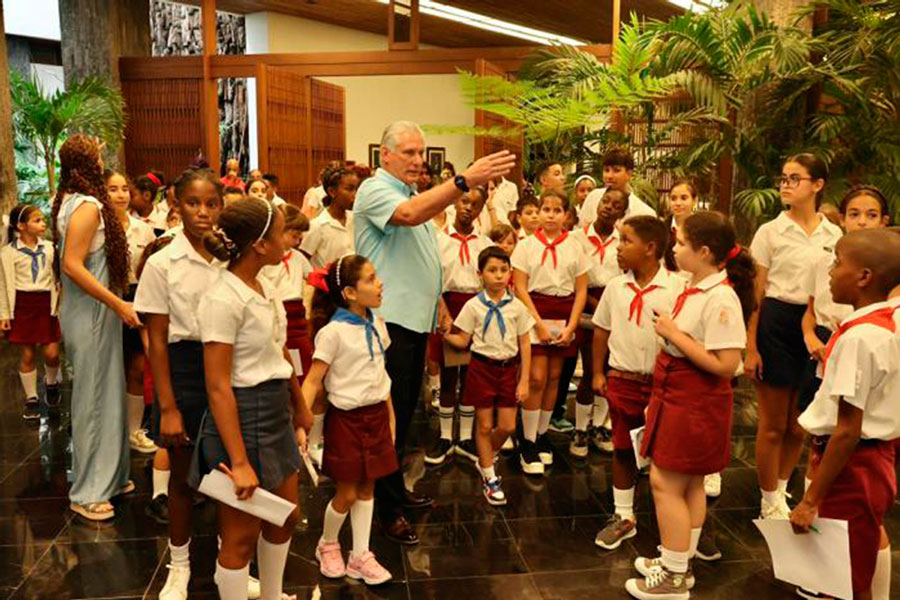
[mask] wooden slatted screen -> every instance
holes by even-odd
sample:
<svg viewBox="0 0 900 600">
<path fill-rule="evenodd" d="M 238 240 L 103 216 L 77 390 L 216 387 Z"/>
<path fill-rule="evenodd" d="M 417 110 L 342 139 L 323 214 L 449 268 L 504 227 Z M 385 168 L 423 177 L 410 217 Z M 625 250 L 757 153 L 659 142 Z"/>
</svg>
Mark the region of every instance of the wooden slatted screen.
<svg viewBox="0 0 900 600">
<path fill-rule="evenodd" d="M 506 137 L 475 136 L 474 160 L 495 152 L 506 149 L 512 152 L 517 156 L 516 167 L 506 178 L 521 187 L 524 146 L 524 136 L 520 133 L 516 136 Z M 506 129 L 514 127 L 514 123 L 507 119 L 498 115 L 480 110 L 475 110 L 475 126 L 484 128 L 499 127 Z M 481 76 L 487 76 L 510 77 L 506 71 L 490 62 L 483 59 L 476 59 L 475 64 L 475 74 Z"/>
<path fill-rule="evenodd" d="M 300 206 L 308 183 L 311 138 L 308 114 L 308 93 L 307 78 L 283 68 L 265 66 L 264 82 L 259 86 L 263 89 L 264 107 L 258 116 L 260 123 L 260 162 L 263 169 L 279 175 L 279 195 L 292 204 Z"/>
<path fill-rule="evenodd" d="M 310 84 L 312 147 L 312 160 L 310 186 L 314 182 L 319 172 L 329 161 L 345 161 L 345 91 L 343 87 L 311 78 Z"/>
<path fill-rule="evenodd" d="M 121 85 L 128 116 L 124 146 L 127 172 L 134 177 L 152 169 L 162 171 L 168 181 L 172 181 L 187 167 L 196 156 L 203 144 L 201 109 L 201 80 L 192 78 L 124 80 Z"/>
</svg>

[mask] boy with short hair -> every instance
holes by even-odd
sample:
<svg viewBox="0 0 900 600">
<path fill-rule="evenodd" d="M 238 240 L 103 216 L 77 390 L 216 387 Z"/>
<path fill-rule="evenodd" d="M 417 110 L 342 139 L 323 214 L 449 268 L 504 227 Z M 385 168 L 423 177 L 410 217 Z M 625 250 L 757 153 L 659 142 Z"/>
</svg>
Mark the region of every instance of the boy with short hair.
<svg viewBox="0 0 900 600">
<path fill-rule="evenodd" d="M 581 207 L 579 215 L 579 227 L 588 227 L 596 220 L 597 210 L 604 193 L 610 188 L 618 188 L 628 193 L 629 197 L 628 207 L 624 218 L 641 215 L 657 216 L 656 211 L 634 194 L 630 185 L 635 166 L 634 159 L 628 151 L 616 148 L 609 151 L 603 156 L 603 179 L 605 186 L 592 190 L 585 199 Z"/>
<path fill-rule="evenodd" d="M 839 240 L 835 249 L 835 261 L 830 273 L 830 285 L 834 302 L 853 305 L 855 311 L 842 322 L 827 345 L 820 387 L 812 403 L 799 417 L 798 423 L 812 435 L 812 480 L 800 503 L 791 511 L 790 520 L 797 534 L 808 532 L 817 517 L 847 520 L 850 540 L 850 557 L 854 599 L 871 599 L 884 516 L 893 503 L 896 493 L 893 440 L 900 438 L 900 341 L 894 320 L 895 308 L 887 299 L 893 288 L 900 284 L 900 237 L 883 229 L 852 231 Z"/>
<path fill-rule="evenodd" d="M 485 289 L 465 304 L 453 324 L 460 332 L 447 334 L 443 338 L 458 349 L 467 349 L 471 341 L 471 358 L 464 395 L 464 403 L 475 407 L 478 425 L 477 431 L 478 467 L 482 477 L 484 496 L 491 505 L 506 505 L 506 498 L 501 487 L 501 479 L 495 474 L 494 463 L 495 455 L 515 430 L 517 406 L 528 397 L 531 353 L 530 331 L 534 325 L 534 320 L 525 305 L 508 290 L 512 271 L 509 256 L 495 245 L 482 250 L 478 257 L 478 270 Z M 497 424 L 494 428 L 493 413 L 497 409 Z"/>
<path fill-rule="evenodd" d="M 266 173 L 262 175 L 262 179 L 268 183 L 267 198 L 277 207 L 286 204 L 286 201 L 278 195 L 279 177 L 273 173 Z"/>
<path fill-rule="evenodd" d="M 540 207 L 538 199 L 530 194 L 522 196 L 518 202 L 516 207 L 517 219 L 519 226 L 518 239 L 524 239 L 535 232 L 539 227 L 539 215 Z"/>
</svg>

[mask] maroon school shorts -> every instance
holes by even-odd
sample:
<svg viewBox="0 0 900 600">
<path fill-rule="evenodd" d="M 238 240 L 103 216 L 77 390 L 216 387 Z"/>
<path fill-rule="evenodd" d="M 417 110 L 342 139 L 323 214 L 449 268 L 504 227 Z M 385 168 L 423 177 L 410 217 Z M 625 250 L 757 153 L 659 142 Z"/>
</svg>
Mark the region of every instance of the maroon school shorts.
<svg viewBox="0 0 900 600">
<path fill-rule="evenodd" d="M 298 377 L 298 381 L 302 384 L 307 374 L 311 368 L 314 351 L 314 347 L 309 334 L 309 326 L 305 312 L 305 308 L 301 300 L 292 300 L 283 302 L 287 316 L 287 336 L 286 345 L 288 349 L 294 349 L 298 350 L 304 374 Z"/>
<path fill-rule="evenodd" d="M 513 408 L 517 406 L 516 395 L 519 362 L 518 357 L 511 358 L 503 364 L 473 352 L 467 374 L 462 404 L 476 408 Z"/>
<path fill-rule="evenodd" d="M 614 375 L 610 370 L 607 381 L 607 397 L 612 428 L 612 434 L 613 445 L 616 450 L 629 450 L 633 448 L 630 432 L 645 425 L 645 416 L 644 411 L 649 404 L 652 388 L 652 381 L 649 376 L 643 382 Z"/>
</svg>

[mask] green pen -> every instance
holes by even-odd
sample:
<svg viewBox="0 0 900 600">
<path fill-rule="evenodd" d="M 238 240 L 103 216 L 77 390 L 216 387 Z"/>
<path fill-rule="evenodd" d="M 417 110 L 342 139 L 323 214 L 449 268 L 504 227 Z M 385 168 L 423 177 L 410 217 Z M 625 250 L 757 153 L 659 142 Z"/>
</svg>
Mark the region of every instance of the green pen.
<svg viewBox="0 0 900 600">
<path fill-rule="evenodd" d="M 819 529 L 815 526 L 814 525 L 810 525 L 809 529 L 814 532 L 817 533 L 821 533 Z"/>
</svg>

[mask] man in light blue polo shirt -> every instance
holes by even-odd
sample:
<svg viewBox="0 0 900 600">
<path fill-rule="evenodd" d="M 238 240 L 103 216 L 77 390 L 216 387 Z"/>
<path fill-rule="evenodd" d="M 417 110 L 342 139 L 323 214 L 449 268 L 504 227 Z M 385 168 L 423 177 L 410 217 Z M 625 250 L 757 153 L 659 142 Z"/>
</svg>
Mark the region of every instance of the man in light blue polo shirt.
<svg viewBox="0 0 900 600">
<path fill-rule="evenodd" d="M 379 314 L 386 320 L 391 342 L 385 354 L 387 370 L 392 380 L 391 392 L 396 422 L 396 449 L 401 460 L 411 419 L 418 403 L 423 377 L 428 336 L 435 328 L 441 291 L 441 265 L 432 218 L 450 206 L 471 187 L 486 184 L 489 180 L 506 174 L 514 167 L 515 157 L 506 150 L 480 159 L 455 178 L 417 196 L 413 187 L 424 163 L 424 135 L 417 124 L 407 121 L 398 121 L 384 129 L 380 152 L 382 167 L 359 187 L 354 206 L 355 247 L 357 253 L 370 259 L 384 284 L 384 297 Z M 419 540 L 401 511 L 402 507 L 415 508 L 431 506 L 432 499 L 409 492 L 405 489 L 402 473 L 398 472 L 377 482 L 376 495 L 380 518 L 385 534 L 399 543 L 414 544 Z"/>
</svg>

